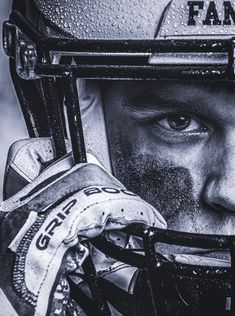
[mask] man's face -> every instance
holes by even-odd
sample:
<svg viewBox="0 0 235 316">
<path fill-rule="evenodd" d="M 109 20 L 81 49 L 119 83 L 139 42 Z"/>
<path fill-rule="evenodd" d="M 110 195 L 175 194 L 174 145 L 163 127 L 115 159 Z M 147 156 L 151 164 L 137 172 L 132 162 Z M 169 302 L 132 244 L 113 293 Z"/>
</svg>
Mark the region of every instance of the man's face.
<svg viewBox="0 0 235 316">
<path fill-rule="evenodd" d="M 170 81 L 144 82 L 121 81 L 117 82 L 108 82 L 103 85 L 103 97 L 110 150 L 114 174 L 130 189 L 152 204 L 164 217 L 168 224 L 168 228 L 180 231 L 214 234 L 235 234 L 235 83 L 178 82 Z"/>
</svg>

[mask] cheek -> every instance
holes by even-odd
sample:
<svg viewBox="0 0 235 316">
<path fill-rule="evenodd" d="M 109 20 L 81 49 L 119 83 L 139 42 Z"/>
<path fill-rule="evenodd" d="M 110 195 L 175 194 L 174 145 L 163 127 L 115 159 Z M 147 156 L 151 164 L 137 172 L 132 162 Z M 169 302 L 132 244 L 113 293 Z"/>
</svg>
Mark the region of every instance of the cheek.
<svg viewBox="0 0 235 316">
<path fill-rule="evenodd" d="M 183 191 L 187 191 L 187 187 L 194 199 L 198 201 L 202 200 L 204 190 L 208 176 L 211 171 L 211 158 L 213 153 L 209 152 L 204 143 L 194 144 L 185 143 L 174 145 L 175 144 L 167 145 L 153 140 L 149 138 L 145 138 L 145 143 L 139 142 L 131 145 L 132 149 L 132 155 L 136 157 L 144 156 L 144 166 L 149 166 L 149 175 L 151 179 L 154 174 L 161 179 L 164 178 L 164 185 L 168 191 L 168 186 L 171 184 L 171 188 L 179 186 L 179 190 Z M 147 164 L 149 160 L 151 164 Z M 151 176 L 152 171 L 153 175 Z"/>
<path fill-rule="evenodd" d="M 111 155 L 113 159 L 113 167 L 115 176 L 129 189 L 133 191 L 155 207 L 165 218 L 168 223 L 168 228 L 172 227 L 176 229 L 176 223 L 179 223 L 184 216 L 190 217 L 190 221 L 192 223 L 197 203 L 194 198 L 194 194 L 193 181 L 189 171 L 187 168 L 178 166 L 165 160 L 157 159 L 157 155 L 141 154 L 134 153 L 132 146 L 122 142 L 124 145 L 120 146 L 120 141 L 117 145 L 113 142 L 111 146 Z"/>
<path fill-rule="evenodd" d="M 126 184 L 144 199 L 151 204 L 155 206 L 164 217 L 170 226 L 180 217 L 192 214 L 196 204 L 193 197 L 193 187 L 191 178 L 189 172 L 185 168 L 173 166 L 164 162 L 164 166 L 155 162 L 151 165 L 146 163 L 140 173 L 136 168 L 137 164 L 129 164 L 129 173 L 125 180 Z"/>
</svg>

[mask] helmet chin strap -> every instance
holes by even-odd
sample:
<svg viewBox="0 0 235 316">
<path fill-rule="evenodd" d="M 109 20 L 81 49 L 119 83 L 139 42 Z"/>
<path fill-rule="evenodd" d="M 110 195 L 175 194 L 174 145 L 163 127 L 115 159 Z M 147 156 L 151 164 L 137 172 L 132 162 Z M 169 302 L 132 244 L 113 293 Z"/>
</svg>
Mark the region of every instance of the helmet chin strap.
<svg viewBox="0 0 235 316">
<path fill-rule="evenodd" d="M 77 82 L 77 87 L 80 105 L 83 127 L 86 149 L 87 152 L 92 154 L 98 159 L 108 172 L 112 172 L 107 138 L 105 121 L 101 93 L 97 81 L 92 80 L 78 79 Z"/>
</svg>

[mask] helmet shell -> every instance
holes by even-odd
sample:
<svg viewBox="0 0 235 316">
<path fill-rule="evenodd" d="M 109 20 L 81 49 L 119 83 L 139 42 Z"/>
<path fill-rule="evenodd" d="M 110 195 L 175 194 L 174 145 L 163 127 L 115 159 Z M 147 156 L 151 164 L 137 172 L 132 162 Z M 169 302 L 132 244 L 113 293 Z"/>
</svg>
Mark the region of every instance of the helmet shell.
<svg viewBox="0 0 235 316">
<path fill-rule="evenodd" d="M 64 31 L 80 39 L 153 39 L 155 35 L 159 20 L 164 9 L 169 2 L 169 0 L 119 0 L 45 0 L 34 0 L 36 5 L 46 19 L 51 21 L 55 25 Z"/>
<path fill-rule="evenodd" d="M 213 1 L 161 0 L 74 0 L 34 0 L 36 6 L 47 20 L 64 32 L 78 39 L 144 39 L 185 37 L 195 39 L 195 36 L 200 37 L 216 37 L 233 36 L 235 33 L 235 1 L 223 1 L 219 0 Z"/>
</svg>

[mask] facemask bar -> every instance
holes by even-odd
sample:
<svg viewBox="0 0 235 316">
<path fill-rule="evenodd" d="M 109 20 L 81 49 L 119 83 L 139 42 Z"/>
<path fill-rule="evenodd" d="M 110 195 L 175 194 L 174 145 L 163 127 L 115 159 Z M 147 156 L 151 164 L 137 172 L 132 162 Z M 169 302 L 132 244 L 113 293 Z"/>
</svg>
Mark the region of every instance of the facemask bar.
<svg viewBox="0 0 235 316">
<path fill-rule="evenodd" d="M 160 229 L 151 227 L 147 227 L 140 225 L 132 225 L 122 231 L 129 234 L 141 238 L 145 247 L 134 252 L 130 249 L 125 249 L 115 245 L 107 240 L 103 237 L 99 237 L 92 241 L 96 248 L 105 253 L 109 256 L 117 260 L 136 267 L 140 269 L 147 269 L 151 292 L 155 315 L 168 315 L 164 303 L 164 290 L 162 285 L 162 281 L 166 275 L 174 275 L 178 277 L 188 277 L 192 276 L 203 279 L 214 280 L 221 282 L 227 280 L 231 280 L 231 297 L 228 298 L 231 303 L 230 310 L 228 315 L 234 315 L 235 309 L 235 236 L 217 236 L 202 234 L 197 234 L 180 232 Z M 200 266 L 171 262 L 155 251 L 157 243 L 162 243 L 178 245 L 190 247 L 197 247 L 205 249 L 214 249 L 229 250 L 231 261 L 231 268 L 211 266 Z M 142 251 L 142 254 L 137 253 Z"/>
<path fill-rule="evenodd" d="M 155 245 L 160 242 L 168 243 L 173 240 L 176 245 L 186 245 L 190 247 L 201 247 L 207 249 L 215 248 L 220 249 L 228 249 L 230 253 L 232 270 L 229 278 L 231 278 L 231 315 L 234 315 L 235 311 L 235 273 L 234 269 L 235 261 L 235 236 L 216 236 L 192 234 L 186 235 L 188 234 L 169 231 L 165 234 L 160 230 L 158 231 L 149 227 L 144 233 L 143 239 L 146 253 L 147 266 L 151 288 L 151 292 L 153 296 L 153 301 L 155 304 L 155 308 L 160 314 L 164 315 L 165 309 L 163 302 L 163 298 L 159 297 L 161 292 L 160 282 L 156 282 L 156 277 L 157 275 L 160 281 L 162 270 L 165 264 L 167 268 L 167 264 L 157 258 L 155 249 Z M 219 271 L 210 267 L 209 271 L 207 266 L 206 268 L 199 267 L 195 268 L 195 267 L 184 269 L 184 265 L 174 266 L 168 263 L 169 267 L 168 266 L 169 271 L 173 268 L 176 274 L 180 268 L 182 275 L 186 274 L 193 273 L 204 278 L 216 278 L 216 274 L 219 275 Z M 219 277 L 224 277 L 229 271 L 225 269 L 221 269 Z"/>
<path fill-rule="evenodd" d="M 73 151 L 74 163 L 86 162 L 86 156 L 77 89 L 76 88 L 76 78 L 103 79 L 142 79 L 146 80 L 163 79 L 185 79 L 234 80 L 234 39 L 214 40 L 127 40 L 83 40 L 48 38 L 44 36 L 32 27 L 18 12 L 13 12 L 9 21 L 4 24 L 4 49 L 11 58 L 11 65 L 15 67 L 20 79 L 29 82 L 40 80 L 42 87 L 46 116 L 49 121 L 50 133 L 53 139 L 57 158 L 61 157 L 66 151 L 64 142 L 65 132 L 60 105 L 64 98 L 66 105 Z M 231 315 L 235 314 L 235 236 L 219 236 L 188 234 L 160 230 L 152 228 L 141 228 L 137 226 L 128 233 L 143 238 L 145 257 L 139 254 L 129 250 L 122 249 L 99 238 L 92 242 L 105 253 L 117 259 L 141 268 L 146 268 L 149 276 L 151 292 L 153 298 L 155 313 L 164 312 L 161 295 L 161 288 L 151 281 L 152 277 L 159 276 L 164 269 L 182 273 L 191 274 L 193 269 L 188 265 L 179 265 L 168 262 L 155 251 L 155 243 L 160 242 L 181 245 L 212 248 L 230 249 L 232 269 L 219 268 L 219 272 L 222 278 L 232 278 L 232 307 Z M 157 53 L 173 53 L 188 54 L 194 53 L 227 54 L 228 63 L 217 63 L 199 65 L 195 64 L 188 66 L 181 64 L 166 65 L 163 60 L 159 66 L 156 61 L 149 63 L 150 59 L 157 58 Z M 96 315 L 111 315 L 107 302 L 103 297 L 99 279 L 97 275 L 91 257 L 89 257 L 83 268 L 89 277 L 88 282 L 97 310 Z M 73 56 L 77 64 L 64 63 L 62 57 L 59 64 L 53 64 L 50 55 L 56 54 L 62 52 L 64 56 Z M 59 83 L 58 79 L 63 81 L 63 95 L 59 97 L 55 86 Z M 217 275 L 213 267 L 210 267 L 209 272 L 210 277 Z M 204 274 L 207 270 L 193 266 L 199 273 Z M 19 95 L 23 98 L 24 92 L 19 91 Z"/>
<path fill-rule="evenodd" d="M 59 77 L 63 76 L 65 72 L 70 72 L 74 78 L 123 79 L 181 79 L 197 79 L 201 78 L 214 80 L 217 79 L 234 79 L 234 38 L 217 40 L 174 40 L 166 39 L 162 40 L 158 39 L 150 40 L 93 40 L 65 38 L 49 38 L 43 35 L 33 28 L 31 24 L 24 19 L 19 12 L 13 12 L 10 18 L 10 22 L 5 23 L 4 29 L 8 36 L 4 36 L 5 50 L 10 55 L 14 45 L 10 42 L 13 37 L 14 31 L 13 23 L 24 34 L 28 37 L 29 41 L 27 54 L 30 55 L 30 61 L 26 66 L 28 73 L 28 79 L 35 79 L 37 77 L 44 77 L 48 76 Z M 76 65 L 56 64 L 49 63 L 45 55 L 49 52 L 62 53 L 79 57 L 80 62 Z M 197 57 L 193 64 L 191 56 L 199 53 L 206 54 L 203 64 Z M 191 59 L 191 64 L 182 63 L 182 55 Z M 170 53 L 179 54 L 178 62 L 171 57 Z M 14 44 L 19 45 L 17 37 Z M 167 58 L 163 58 L 162 54 L 166 54 Z M 133 65 L 133 58 L 137 61 Z M 211 59 L 214 53 L 215 58 Z M 24 46 L 21 50 L 26 50 Z M 227 64 L 224 63 L 227 58 Z M 34 78 L 32 74 L 34 69 Z"/>
</svg>

